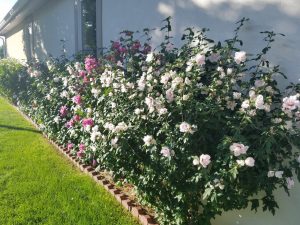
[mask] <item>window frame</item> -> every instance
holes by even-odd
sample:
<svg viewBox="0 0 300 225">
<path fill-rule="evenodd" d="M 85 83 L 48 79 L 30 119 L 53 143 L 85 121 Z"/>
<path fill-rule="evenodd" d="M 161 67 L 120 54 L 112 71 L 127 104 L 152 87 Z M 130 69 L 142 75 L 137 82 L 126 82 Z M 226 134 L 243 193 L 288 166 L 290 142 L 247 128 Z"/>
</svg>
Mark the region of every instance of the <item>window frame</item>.
<svg viewBox="0 0 300 225">
<path fill-rule="evenodd" d="M 84 51 L 83 44 L 83 36 L 82 31 L 83 33 L 82 22 L 82 1 L 85 1 L 83 0 L 75 0 L 74 4 L 75 6 L 75 33 L 76 31 L 75 38 L 75 48 L 76 52 Z M 102 24 L 102 0 L 95 0 L 96 2 L 96 40 L 97 56 L 101 55 L 102 53 L 103 45 Z"/>
</svg>

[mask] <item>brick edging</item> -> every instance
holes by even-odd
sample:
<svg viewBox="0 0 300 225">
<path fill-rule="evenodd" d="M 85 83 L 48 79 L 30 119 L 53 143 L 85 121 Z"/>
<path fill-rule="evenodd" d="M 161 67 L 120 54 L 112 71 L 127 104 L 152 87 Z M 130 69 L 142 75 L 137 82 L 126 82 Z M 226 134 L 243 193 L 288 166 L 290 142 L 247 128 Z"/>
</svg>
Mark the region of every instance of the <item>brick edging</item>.
<svg viewBox="0 0 300 225">
<path fill-rule="evenodd" d="M 148 214 L 146 210 L 140 205 L 136 202 L 130 199 L 128 195 L 125 194 L 122 190 L 118 188 L 112 183 L 98 172 L 92 167 L 84 164 L 80 162 L 78 158 L 70 154 L 70 151 L 61 147 L 55 142 L 47 137 L 47 135 L 42 131 L 43 136 L 61 153 L 67 157 L 73 164 L 83 172 L 89 175 L 98 184 L 104 187 L 125 209 L 131 213 L 133 217 L 137 218 L 142 225 L 159 225 L 152 216 Z M 16 106 L 11 104 L 23 117 L 39 130 L 40 130 L 37 124 L 28 116 Z"/>
</svg>

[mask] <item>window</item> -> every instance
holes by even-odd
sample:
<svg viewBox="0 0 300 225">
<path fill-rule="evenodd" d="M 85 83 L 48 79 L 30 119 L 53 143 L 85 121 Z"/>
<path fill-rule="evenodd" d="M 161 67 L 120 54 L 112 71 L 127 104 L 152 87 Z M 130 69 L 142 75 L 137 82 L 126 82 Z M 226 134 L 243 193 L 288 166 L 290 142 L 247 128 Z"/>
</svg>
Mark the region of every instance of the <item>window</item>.
<svg viewBox="0 0 300 225">
<path fill-rule="evenodd" d="M 98 55 L 101 53 L 102 43 L 101 22 L 101 12 L 102 4 L 101 0 L 76 0 L 77 12 L 77 26 L 78 30 L 77 31 L 78 35 L 77 40 L 77 50 L 87 54 Z"/>
</svg>

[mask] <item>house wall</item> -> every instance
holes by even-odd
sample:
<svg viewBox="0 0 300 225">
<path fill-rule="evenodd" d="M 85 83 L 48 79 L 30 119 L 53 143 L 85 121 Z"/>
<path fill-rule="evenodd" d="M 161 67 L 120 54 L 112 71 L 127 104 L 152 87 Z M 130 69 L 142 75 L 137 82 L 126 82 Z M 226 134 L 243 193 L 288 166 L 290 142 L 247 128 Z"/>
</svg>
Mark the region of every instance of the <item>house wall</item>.
<svg viewBox="0 0 300 225">
<path fill-rule="evenodd" d="M 33 14 L 34 38 L 33 44 L 34 48 L 34 56 L 41 60 L 47 58 L 47 56 L 51 55 L 56 57 L 60 56 L 64 53 L 69 57 L 75 53 L 75 21 L 74 0 L 51 0 L 46 3 L 43 7 Z M 63 53 L 63 42 L 65 46 L 65 50 Z"/>
<path fill-rule="evenodd" d="M 6 49 L 7 57 L 16 58 L 22 61 L 26 61 L 27 58 L 25 50 L 25 42 L 23 41 L 24 37 L 24 34 L 23 29 L 18 29 L 12 34 L 6 38 Z"/>
<path fill-rule="evenodd" d="M 235 22 L 243 17 L 247 17 L 251 19 L 241 31 L 240 36 L 244 43 L 243 49 L 250 53 L 256 53 L 264 47 L 263 36 L 258 32 L 268 30 L 274 30 L 275 32 L 284 33 L 286 37 L 278 37 L 268 57 L 272 63 L 281 65 L 281 70 L 288 75 L 290 81 L 297 82 L 300 77 L 300 46 L 299 42 L 300 32 L 300 0 L 294 0 L 285 1 L 281 0 L 150 0 L 103 0 L 103 13 L 102 17 L 103 23 L 103 44 L 105 48 L 110 42 L 110 40 L 117 40 L 119 32 L 126 29 L 135 31 L 146 27 L 151 28 L 160 28 L 162 20 L 169 16 L 173 17 L 173 34 L 175 43 L 179 45 L 181 35 L 186 27 L 194 27 L 201 28 L 206 27 L 212 29 L 207 35 L 215 40 L 222 41 L 232 37 L 235 26 Z M 300 218 L 300 186 L 298 182 L 291 193 L 292 197 L 288 197 L 283 191 L 278 191 L 276 195 L 280 208 L 274 217 L 269 213 L 264 213 L 260 212 L 256 214 L 247 210 L 227 212 L 217 218 L 212 225 L 233 225 L 237 224 L 244 225 L 294 225 L 299 224 Z M 153 45 L 155 48 L 164 35 L 158 30 L 153 33 Z M 278 78 L 282 86 L 286 86 L 287 82 Z"/>
<path fill-rule="evenodd" d="M 50 55 L 58 57 L 64 54 L 68 57 L 70 57 L 75 53 L 76 47 L 75 15 L 74 4 L 75 0 L 50 0 L 39 9 L 35 11 L 30 15 L 16 28 L 9 32 L 6 43 L 7 45 L 7 56 L 26 61 L 33 57 L 39 60 L 44 60 Z M 31 34 L 28 33 L 28 26 L 32 25 Z"/>
</svg>

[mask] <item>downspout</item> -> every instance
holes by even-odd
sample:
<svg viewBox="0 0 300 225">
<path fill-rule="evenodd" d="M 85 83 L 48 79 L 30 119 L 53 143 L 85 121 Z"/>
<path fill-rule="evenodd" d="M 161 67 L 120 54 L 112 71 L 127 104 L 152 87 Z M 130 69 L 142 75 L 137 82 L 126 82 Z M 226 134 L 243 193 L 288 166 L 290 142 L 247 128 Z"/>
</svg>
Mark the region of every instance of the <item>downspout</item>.
<svg viewBox="0 0 300 225">
<path fill-rule="evenodd" d="M 2 44 L 3 48 L 3 56 L 6 57 L 6 44 L 5 37 L 1 36 L 0 35 L 0 39 L 2 39 L 3 46 Z"/>
</svg>

